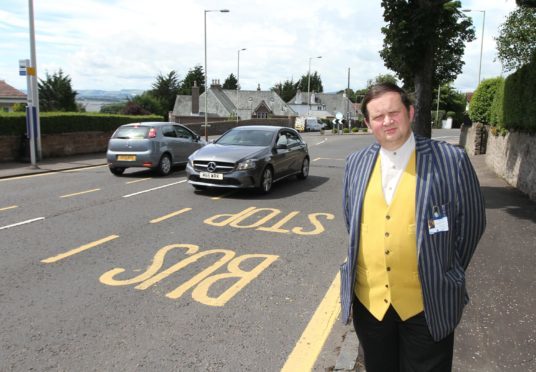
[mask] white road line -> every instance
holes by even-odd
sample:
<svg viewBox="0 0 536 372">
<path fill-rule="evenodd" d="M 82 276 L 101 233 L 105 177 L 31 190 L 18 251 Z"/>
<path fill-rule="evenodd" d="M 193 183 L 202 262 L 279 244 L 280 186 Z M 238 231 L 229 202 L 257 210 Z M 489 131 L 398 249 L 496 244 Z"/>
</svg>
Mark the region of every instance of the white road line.
<svg viewBox="0 0 536 372">
<path fill-rule="evenodd" d="M 122 196 L 124 197 L 122 198 L 126 198 L 149 192 L 164 188 L 178 184 L 186 182 L 186 180 L 181 180 L 183 181 L 173 182 L 175 183 L 168 184 L 153 188 L 130 194 Z"/>
<path fill-rule="evenodd" d="M 144 179 L 133 180 L 135 181 L 130 181 L 126 182 L 126 184 L 130 184 L 146 181 L 151 179 L 153 178 L 142 178 Z"/>
<path fill-rule="evenodd" d="M 325 139 L 320 142 L 316 143 L 316 145 L 319 145 L 323 143 L 327 142 L 327 138 L 323 138 Z"/>
<path fill-rule="evenodd" d="M 36 218 L 28 220 L 13 224 L 1 227 L 0 226 L 0 230 L 7 229 L 18 226 L 31 223 L 34 222 L 45 219 L 45 217 L 39 217 L 37 218 Z"/>
</svg>

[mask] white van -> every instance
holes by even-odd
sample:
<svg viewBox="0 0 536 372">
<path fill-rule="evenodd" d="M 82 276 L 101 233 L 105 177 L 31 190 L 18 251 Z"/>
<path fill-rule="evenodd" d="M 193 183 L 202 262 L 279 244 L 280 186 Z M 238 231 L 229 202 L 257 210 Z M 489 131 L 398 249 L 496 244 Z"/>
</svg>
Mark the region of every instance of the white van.
<svg viewBox="0 0 536 372">
<path fill-rule="evenodd" d="M 319 131 L 323 129 L 324 125 L 318 121 L 316 117 L 297 117 L 295 123 L 295 129 L 300 132 L 307 131 Z"/>
</svg>

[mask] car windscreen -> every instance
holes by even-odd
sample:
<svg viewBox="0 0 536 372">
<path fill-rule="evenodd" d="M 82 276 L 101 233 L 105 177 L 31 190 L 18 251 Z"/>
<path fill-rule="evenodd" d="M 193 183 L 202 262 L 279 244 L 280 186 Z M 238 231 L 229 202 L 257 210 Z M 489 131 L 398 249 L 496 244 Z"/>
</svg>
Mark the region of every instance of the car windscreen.
<svg viewBox="0 0 536 372">
<path fill-rule="evenodd" d="M 149 127 L 139 126 L 141 127 L 121 127 L 114 133 L 113 138 L 126 139 L 145 139 L 149 130 Z"/>
<path fill-rule="evenodd" d="M 222 145 L 228 145 L 251 146 L 269 146 L 272 142 L 272 140 L 274 133 L 273 131 L 265 130 L 247 130 L 242 129 L 240 130 L 232 130 L 228 132 L 218 139 L 215 143 Z"/>
</svg>

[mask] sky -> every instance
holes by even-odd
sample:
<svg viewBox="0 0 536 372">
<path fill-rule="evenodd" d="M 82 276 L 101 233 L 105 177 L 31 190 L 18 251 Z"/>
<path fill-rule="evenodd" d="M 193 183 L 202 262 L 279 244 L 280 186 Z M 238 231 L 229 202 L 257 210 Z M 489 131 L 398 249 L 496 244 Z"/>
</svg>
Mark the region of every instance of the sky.
<svg viewBox="0 0 536 372">
<path fill-rule="evenodd" d="M 232 72 L 236 77 L 239 66 L 240 84 L 243 90 L 269 89 L 277 83 L 292 79 L 296 81 L 310 69 L 320 74 L 325 92 L 334 92 L 347 88 L 350 68 L 350 87 L 355 90 L 365 88 L 368 80 L 392 72 L 386 68 L 379 54 L 383 44 L 381 27 L 385 25 L 380 0 L 169 0 L 47 0 L 34 2 L 37 73 L 40 80 L 61 70 L 70 77 L 73 90 L 97 89 L 101 90 L 150 89 L 159 74 L 166 75 L 174 69 L 181 79 L 196 65 L 204 66 L 204 43 L 206 35 L 208 81 L 219 78 L 221 85 Z M 462 0 L 462 9 L 485 10 L 485 23 L 482 12 L 474 11 L 466 14 L 473 19 L 476 39 L 466 45 L 463 71 L 452 85 L 461 92 L 473 91 L 477 85 L 483 22 L 484 27 L 481 79 L 501 76 L 501 65 L 496 59 L 496 38 L 500 26 L 516 7 L 515 0 Z M 26 89 L 26 78 L 19 75 L 19 59 L 30 59 L 29 0 L 1 0 L 0 5 L 0 79 L 20 90 Z M 219 9 L 228 9 L 229 13 L 219 13 Z M 206 14 L 206 34 L 203 29 Z"/>
</svg>

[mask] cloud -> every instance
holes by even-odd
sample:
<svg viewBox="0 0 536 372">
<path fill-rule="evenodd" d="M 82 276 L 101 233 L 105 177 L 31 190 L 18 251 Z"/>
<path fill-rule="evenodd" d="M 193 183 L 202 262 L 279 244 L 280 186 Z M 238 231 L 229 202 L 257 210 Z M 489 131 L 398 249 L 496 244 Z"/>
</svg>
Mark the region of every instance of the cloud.
<svg viewBox="0 0 536 372">
<path fill-rule="evenodd" d="M 219 78 L 222 82 L 230 73 L 237 74 L 237 50 L 243 48 L 248 48 L 240 54 L 240 78 L 243 89 L 269 88 L 281 81 L 292 78 L 296 81 L 307 72 L 309 58 L 321 55 L 322 59 L 311 60 L 311 70 L 320 73 L 325 91 L 337 91 L 346 88 L 348 67 L 351 69 L 351 88 L 356 89 L 364 87 L 367 81 L 380 74 L 389 73 L 378 54 L 384 41 L 380 30 L 384 23 L 380 1 L 360 2 L 353 0 L 296 0 L 292 1 L 274 0 L 229 0 L 224 2 L 213 0 L 89 0 L 78 2 L 68 0 L 49 0 L 34 3 L 38 72 L 40 77 L 61 69 L 71 77 L 74 89 L 149 89 L 157 74 L 175 70 L 181 78 L 197 64 L 204 65 L 204 10 L 230 9 L 230 13 L 206 12 L 208 70 L 209 80 Z M 23 90 L 25 86 L 25 79 L 18 76 L 18 59 L 29 58 L 28 12 L 27 4 L 18 0 L 2 0 L 0 7 L 0 78 Z M 463 0 L 463 8 L 486 9 L 485 37 L 482 64 L 482 77 L 497 76 L 502 68 L 495 60 L 495 40 L 498 27 L 515 7 L 515 0 Z M 467 45 L 464 69 L 454 86 L 463 91 L 475 89 L 477 80 L 480 51 L 482 13 L 477 12 L 467 13 L 474 21 L 477 39 Z"/>
</svg>

